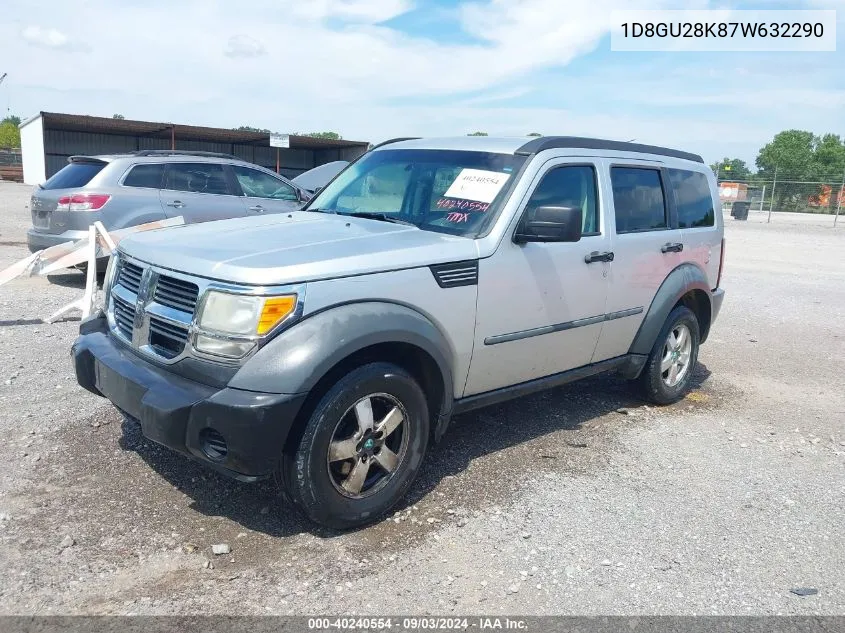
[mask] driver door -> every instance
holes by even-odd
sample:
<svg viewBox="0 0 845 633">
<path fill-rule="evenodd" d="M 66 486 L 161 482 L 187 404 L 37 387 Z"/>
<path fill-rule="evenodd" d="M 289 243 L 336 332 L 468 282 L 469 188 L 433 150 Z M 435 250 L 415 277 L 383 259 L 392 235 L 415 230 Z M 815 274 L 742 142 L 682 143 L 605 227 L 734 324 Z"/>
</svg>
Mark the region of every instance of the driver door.
<svg viewBox="0 0 845 633">
<path fill-rule="evenodd" d="M 580 206 L 582 210 L 582 239 L 577 242 L 531 242 L 517 245 L 511 238 L 516 224 L 494 254 L 480 261 L 475 341 L 465 396 L 481 393 L 547 376 L 589 364 L 602 329 L 608 285 L 609 263 L 598 260 L 588 263 L 584 260 L 593 252 L 608 252 L 611 239 L 602 219 L 604 203 L 598 185 L 598 164 L 588 160 L 573 164 L 560 158 L 547 163 L 534 180 L 532 192 L 518 215 L 520 220 L 541 206 Z"/>
</svg>

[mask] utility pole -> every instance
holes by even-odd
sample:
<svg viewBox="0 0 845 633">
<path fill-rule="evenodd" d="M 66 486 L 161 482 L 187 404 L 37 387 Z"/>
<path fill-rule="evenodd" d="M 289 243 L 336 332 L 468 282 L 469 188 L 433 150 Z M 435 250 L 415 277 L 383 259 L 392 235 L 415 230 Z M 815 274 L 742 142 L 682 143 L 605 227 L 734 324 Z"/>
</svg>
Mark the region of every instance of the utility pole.
<svg viewBox="0 0 845 633">
<path fill-rule="evenodd" d="M 770 223 L 775 194 L 775 190 L 777 181 L 778 166 L 776 165 L 773 184 L 772 188 L 770 206 L 767 223 Z"/>
<path fill-rule="evenodd" d="M 838 193 L 838 197 L 837 208 L 834 220 L 834 227 L 836 226 L 839 215 L 841 210 L 842 204 L 842 198 L 845 197 L 845 173 L 843 173 L 843 179 L 842 184 Z"/>
</svg>

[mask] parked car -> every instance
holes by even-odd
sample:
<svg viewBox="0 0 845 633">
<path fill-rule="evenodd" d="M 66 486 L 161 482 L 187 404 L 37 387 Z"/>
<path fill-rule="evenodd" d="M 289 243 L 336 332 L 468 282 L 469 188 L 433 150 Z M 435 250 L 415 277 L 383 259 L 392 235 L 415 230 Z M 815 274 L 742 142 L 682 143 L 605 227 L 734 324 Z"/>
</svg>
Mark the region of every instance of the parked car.
<svg viewBox="0 0 845 633">
<path fill-rule="evenodd" d="M 403 140 L 375 147 L 323 188 L 303 211 L 251 221 L 235 220 L 149 232 L 123 239 L 106 275 L 106 311 L 82 323 L 73 351 L 78 382 L 139 422 L 145 436 L 243 481 L 276 476 L 295 503 L 316 523 L 346 529 L 369 522 L 388 512 L 408 490 L 430 446 L 443 435 L 453 415 L 610 370 L 636 381 L 646 399 L 663 406 L 681 399 L 690 387 L 701 343 L 706 340 L 722 304 L 723 222 L 713 173 L 697 155 L 645 145 L 569 137 L 544 137 L 532 140 L 464 137 L 444 140 Z"/>
<path fill-rule="evenodd" d="M 27 233 L 28 246 L 31 252 L 86 236 L 89 225 L 100 220 L 107 230 L 119 229 L 169 217 L 182 216 L 187 224 L 297 210 L 312 195 L 276 173 L 231 155 L 203 152 L 148 150 L 123 155 L 71 156 L 67 165 L 35 190 L 31 199 L 32 228 Z"/>
<path fill-rule="evenodd" d="M 349 161 L 334 161 L 318 166 L 291 179 L 292 183 L 312 195 L 325 185 L 344 169 L 348 166 Z"/>
</svg>

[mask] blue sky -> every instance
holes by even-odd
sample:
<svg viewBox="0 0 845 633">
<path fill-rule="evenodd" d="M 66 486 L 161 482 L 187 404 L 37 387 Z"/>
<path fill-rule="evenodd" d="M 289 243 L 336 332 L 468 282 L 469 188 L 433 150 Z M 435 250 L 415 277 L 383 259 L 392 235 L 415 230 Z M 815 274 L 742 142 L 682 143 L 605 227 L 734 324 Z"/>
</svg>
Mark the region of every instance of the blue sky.
<svg viewBox="0 0 845 633">
<path fill-rule="evenodd" d="M 334 130 L 349 138 L 376 141 L 395 136 L 465 134 L 479 129 L 498 136 L 532 133 L 586 135 L 669 145 L 701 153 L 710 161 L 734 155 L 753 163 L 758 149 L 780 130 L 794 128 L 845 134 L 845 0 L 748 1 L 600 0 L 299 0 L 187 0 L 177 3 L 153 0 L 140 5 L 126 0 L 87 0 L 84 4 L 44 0 L 36 13 L 26 0 L 6 0 L 0 32 L 0 71 L 10 74 L 0 89 L 0 108 L 25 117 L 44 110 L 109 116 L 118 112 L 129 118 L 229 127 L 250 125 L 284 132 Z M 615 8 L 839 9 L 837 53 L 629 53 L 610 51 L 610 12 Z"/>
</svg>

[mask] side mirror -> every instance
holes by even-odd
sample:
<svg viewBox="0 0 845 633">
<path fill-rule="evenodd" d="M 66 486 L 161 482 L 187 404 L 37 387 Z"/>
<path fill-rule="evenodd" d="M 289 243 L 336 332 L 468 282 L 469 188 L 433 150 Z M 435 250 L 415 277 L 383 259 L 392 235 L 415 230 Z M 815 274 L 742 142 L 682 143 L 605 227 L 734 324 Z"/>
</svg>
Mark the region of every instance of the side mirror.
<svg viewBox="0 0 845 633">
<path fill-rule="evenodd" d="M 513 240 L 520 244 L 528 242 L 578 242 L 582 235 L 582 210 L 577 207 L 549 206 L 541 206 L 536 209 L 531 220 L 520 222 Z"/>
</svg>

